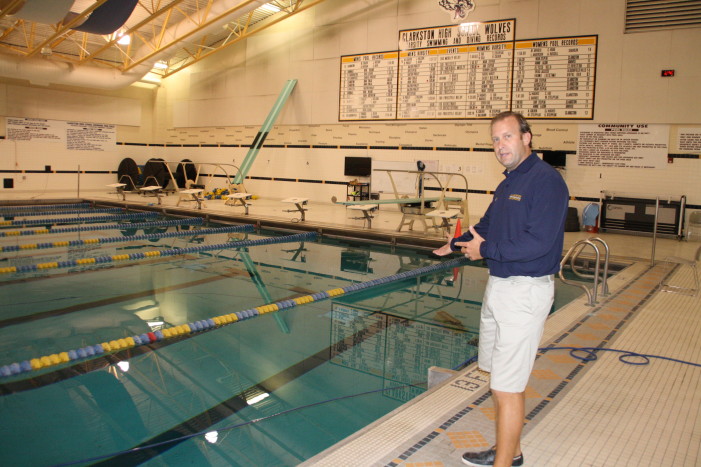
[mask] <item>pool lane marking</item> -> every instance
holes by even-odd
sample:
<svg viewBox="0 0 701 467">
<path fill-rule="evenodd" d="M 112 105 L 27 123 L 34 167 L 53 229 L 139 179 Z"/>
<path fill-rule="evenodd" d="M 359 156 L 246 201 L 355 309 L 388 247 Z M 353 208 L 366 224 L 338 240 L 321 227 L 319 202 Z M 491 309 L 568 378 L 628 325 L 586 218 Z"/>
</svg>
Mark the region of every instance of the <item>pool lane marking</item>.
<svg viewBox="0 0 701 467">
<path fill-rule="evenodd" d="M 244 394 L 253 390 L 263 390 L 271 395 L 276 390 L 305 374 L 310 372 L 330 360 L 334 347 L 348 338 L 344 339 L 267 378 L 262 381 L 251 386 L 226 400 L 219 403 L 155 436 L 132 447 L 131 449 L 142 448 L 158 443 L 166 442 L 170 439 L 204 431 L 233 415 L 243 408 L 249 407 Z M 187 440 L 174 440 L 173 442 L 152 448 L 121 454 L 104 461 L 92 464 L 104 466 L 136 465 L 148 461 Z M 384 330 L 377 328 L 366 328 L 353 334 L 351 347 L 361 343 Z"/>
<path fill-rule="evenodd" d="M 230 268 L 227 272 L 218 273 L 218 275 L 197 280 L 160 288 L 146 290 L 116 297 L 112 297 L 81 304 L 73 305 L 59 309 L 46 311 L 30 315 L 11 318 L 0 320 L 0 328 L 63 315 L 79 311 L 116 304 L 122 302 L 147 297 L 152 297 L 156 294 L 165 293 L 191 287 L 193 287 L 214 282 L 228 278 L 240 276 L 248 276 L 248 272 L 241 269 Z M 160 258 L 139 264 L 149 264 L 168 263 L 171 258 Z M 115 267 L 129 267 L 132 265 L 126 264 L 122 264 Z M 197 259 L 195 255 L 189 259 Z M 94 270 L 90 272 L 98 272 Z"/>
</svg>

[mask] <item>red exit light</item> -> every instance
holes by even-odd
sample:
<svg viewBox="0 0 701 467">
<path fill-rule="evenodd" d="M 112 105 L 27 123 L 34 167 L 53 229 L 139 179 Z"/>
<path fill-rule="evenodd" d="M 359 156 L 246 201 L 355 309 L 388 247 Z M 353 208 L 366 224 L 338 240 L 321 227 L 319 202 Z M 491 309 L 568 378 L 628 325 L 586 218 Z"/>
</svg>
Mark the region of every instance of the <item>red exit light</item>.
<svg viewBox="0 0 701 467">
<path fill-rule="evenodd" d="M 670 69 L 668 70 L 662 70 L 661 72 L 661 76 L 664 77 L 672 77 L 675 75 L 675 71 L 674 69 Z"/>
</svg>

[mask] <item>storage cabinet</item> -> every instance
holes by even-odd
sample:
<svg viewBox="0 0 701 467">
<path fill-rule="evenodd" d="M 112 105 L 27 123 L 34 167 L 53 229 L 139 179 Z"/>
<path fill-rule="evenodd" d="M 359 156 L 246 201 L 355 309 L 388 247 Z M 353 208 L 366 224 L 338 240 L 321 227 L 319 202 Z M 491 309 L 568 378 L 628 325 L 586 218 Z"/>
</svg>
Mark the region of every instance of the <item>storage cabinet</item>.
<svg viewBox="0 0 701 467">
<path fill-rule="evenodd" d="M 347 201 L 355 201 L 370 200 L 370 194 L 369 190 L 370 188 L 369 183 L 358 183 L 354 184 L 347 184 Z"/>
</svg>

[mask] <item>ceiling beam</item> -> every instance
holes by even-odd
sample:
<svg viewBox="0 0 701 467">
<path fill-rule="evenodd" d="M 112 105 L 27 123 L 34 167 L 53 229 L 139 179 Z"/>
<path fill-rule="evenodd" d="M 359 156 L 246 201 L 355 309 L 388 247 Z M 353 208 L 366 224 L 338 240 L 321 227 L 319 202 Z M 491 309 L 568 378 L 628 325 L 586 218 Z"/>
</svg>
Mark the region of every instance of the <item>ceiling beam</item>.
<svg viewBox="0 0 701 467">
<path fill-rule="evenodd" d="M 214 49 L 202 54 L 196 54 L 198 58 L 188 62 L 183 65 L 176 68 L 171 71 L 170 68 L 163 76 L 164 78 L 172 75 L 202 60 L 225 48 L 257 33 L 296 14 L 312 7 L 324 1 L 325 0 L 299 0 L 291 11 L 281 10 L 285 15 L 281 16 L 252 29 L 249 29 L 247 23 L 243 31 L 236 33 L 237 37 L 233 40 L 225 43 Z"/>
</svg>

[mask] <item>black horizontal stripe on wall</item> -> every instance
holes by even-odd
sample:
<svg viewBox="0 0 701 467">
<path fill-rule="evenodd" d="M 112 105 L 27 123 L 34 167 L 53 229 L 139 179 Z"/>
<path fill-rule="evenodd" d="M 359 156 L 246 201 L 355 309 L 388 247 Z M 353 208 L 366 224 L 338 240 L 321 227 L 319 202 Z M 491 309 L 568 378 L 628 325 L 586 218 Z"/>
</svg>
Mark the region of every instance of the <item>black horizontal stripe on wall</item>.
<svg viewBox="0 0 701 467">
<path fill-rule="evenodd" d="M 668 158 L 677 159 L 700 159 L 700 155 L 698 154 L 668 154 Z"/>
<path fill-rule="evenodd" d="M 470 151 L 471 149 L 467 147 L 436 147 L 435 150 L 438 151 L 462 151 L 460 152 Z"/>
</svg>

